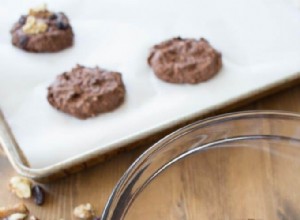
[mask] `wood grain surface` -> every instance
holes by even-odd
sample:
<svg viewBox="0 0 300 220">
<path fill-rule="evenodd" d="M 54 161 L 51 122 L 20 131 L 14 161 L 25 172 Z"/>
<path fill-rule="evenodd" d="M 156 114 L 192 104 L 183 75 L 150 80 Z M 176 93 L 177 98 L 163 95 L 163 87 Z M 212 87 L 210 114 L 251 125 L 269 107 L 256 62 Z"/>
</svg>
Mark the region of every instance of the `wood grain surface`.
<svg viewBox="0 0 300 220">
<path fill-rule="evenodd" d="M 76 205 L 88 202 L 92 203 L 97 209 L 97 214 L 100 215 L 107 200 L 114 186 L 125 171 L 136 158 L 147 148 L 153 143 L 128 152 L 123 153 L 114 157 L 108 161 L 95 166 L 84 171 L 43 186 L 47 192 L 47 197 L 45 205 L 41 207 L 37 207 L 32 201 L 24 201 L 28 206 L 31 212 L 42 220 L 58 220 L 62 218 L 66 220 L 74 219 L 72 213 L 73 209 Z M 232 110 L 231 112 L 243 110 L 283 110 L 296 112 L 300 113 L 300 87 L 293 87 L 281 92 L 258 101 L 242 108 Z M 12 168 L 2 150 L 0 150 L 0 206 L 5 206 L 14 204 L 21 201 L 8 191 L 8 182 L 11 176 L 16 175 Z M 214 211 L 214 207 L 206 207 L 208 211 L 200 215 L 197 206 L 196 201 L 188 200 L 189 212 L 188 214 L 179 211 L 174 213 L 174 219 L 224 219 L 223 212 L 218 210 L 219 215 L 214 215 L 208 214 Z M 181 189 L 184 187 L 184 181 L 189 181 L 189 175 L 193 176 L 191 167 L 186 166 L 184 170 L 180 168 L 170 170 L 176 175 L 183 175 L 183 181 L 176 181 L 168 182 L 172 179 L 167 179 L 165 184 L 172 186 L 172 190 Z M 292 210 L 287 207 L 283 207 L 281 212 L 271 219 L 292 220 L 300 219 L 299 210 Z M 156 190 L 152 197 L 170 197 L 170 191 Z M 225 209 L 230 209 L 230 213 L 246 213 L 248 210 L 240 210 L 239 207 L 232 207 L 230 206 Z M 266 165 L 264 156 L 256 159 L 256 164 L 262 164 Z M 169 203 L 161 203 L 159 208 L 168 210 Z M 243 165 L 243 161 L 239 161 L 240 166 L 232 166 L 231 169 L 238 169 Z M 227 158 L 222 158 L 223 163 L 233 163 Z M 263 193 L 267 191 L 268 187 L 263 187 L 259 189 Z M 215 155 L 211 155 L 206 160 L 214 160 Z M 212 193 L 211 199 L 217 198 L 217 194 Z M 247 217 L 238 217 L 235 219 L 251 219 Z M 190 195 L 187 193 L 182 196 L 188 199 Z M 260 219 L 258 212 L 257 217 L 253 215 L 253 219 Z M 287 187 L 286 192 L 294 194 Z M 172 219 L 172 217 L 166 218 L 160 216 L 160 219 Z M 268 207 L 264 207 L 257 212 L 261 211 Z M 265 182 L 261 182 L 261 186 L 264 186 Z M 272 198 L 269 198 L 269 202 L 272 203 Z M 181 206 L 184 204 L 178 203 L 177 206 Z M 286 212 L 293 213 L 287 216 Z M 241 202 L 246 198 L 240 198 Z M 294 199 L 300 202 L 299 198 Z M 251 206 L 247 208 L 251 211 Z M 145 209 L 149 208 L 148 204 Z M 251 201 L 255 204 L 257 202 Z M 150 219 L 146 217 L 143 219 Z M 213 185 L 211 190 L 213 191 Z"/>
</svg>

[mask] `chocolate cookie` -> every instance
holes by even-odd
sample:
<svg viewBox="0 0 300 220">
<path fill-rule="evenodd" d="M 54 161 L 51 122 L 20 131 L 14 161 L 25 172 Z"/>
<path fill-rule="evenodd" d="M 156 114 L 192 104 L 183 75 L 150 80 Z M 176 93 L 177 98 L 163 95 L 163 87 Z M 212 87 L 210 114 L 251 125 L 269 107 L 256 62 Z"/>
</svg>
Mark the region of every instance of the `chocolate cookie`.
<svg viewBox="0 0 300 220">
<path fill-rule="evenodd" d="M 24 15 L 20 17 L 18 22 L 14 25 L 11 31 L 12 37 L 12 44 L 21 49 L 31 52 L 41 53 L 42 52 L 56 52 L 72 46 L 74 37 L 72 29 L 68 19 L 64 13 L 55 13 L 48 11 L 45 5 L 35 8 L 30 10 L 28 15 Z"/>
<path fill-rule="evenodd" d="M 178 38 L 174 38 L 161 43 L 153 47 L 148 58 L 148 63 L 152 68 L 157 77 L 165 81 L 172 83 L 176 83 L 181 84 L 185 83 L 194 84 L 202 82 L 207 80 L 211 78 L 221 69 L 222 65 L 221 54 L 217 51 L 203 38 L 199 40 L 191 39 L 183 39 L 179 37 Z"/>
<path fill-rule="evenodd" d="M 125 95 L 125 87 L 122 81 L 121 73 L 113 72 L 102 69 L 98 67 L 94 68 L 89 68 L 78 65 L 69 72 L 66 72 L 58 76 L 53 84 L 48 89 L 48 94 L 47 98 L 50 104 L 57 109 L 81 119 L 85 119 L 90 117 L 94 117 L 100 113 L 112 111 L 123 103 Z"/>
</svg>

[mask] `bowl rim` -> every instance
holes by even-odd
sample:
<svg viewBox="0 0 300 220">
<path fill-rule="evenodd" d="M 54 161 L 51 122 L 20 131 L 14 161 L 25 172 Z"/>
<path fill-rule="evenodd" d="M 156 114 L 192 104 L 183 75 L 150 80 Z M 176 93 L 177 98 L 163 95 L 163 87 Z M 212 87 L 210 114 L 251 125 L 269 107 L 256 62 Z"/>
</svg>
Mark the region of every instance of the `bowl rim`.
<svg viewBox="0 0 300 220">
<path fill-rule="evenodd" d="M 179 138 L 189 133 L 195 127 L 203 127 L 215 122 L 232 120 L 232 119 L 240 117 L 256 118 L 260 117 L 261 118 L 274 117 L 278 118 L 282 117 L 287 118 L 294 118 L 300 120 L 300 113 L 291 112 L 287 111 L 279 110 L 250 110 L 246 111 L 240 111 L 227 113 L 214 116 L 199 120 L 180 128 L 169 134 L 164 137 L 152 145 L 141 154 L 129 167 L 122 176 L 114 187 L 107 201 L 102 213 L 101 220 L 107 220 L 107 216 L 110 210 L 110 208 L 118 191 L 119 191 L 129 177 L 129 175 L 132 171 L 136 169 L 137 164 L 144 160 L 148 157 L 155 153 L 155 150 L 166 145 L 170 141 L 174 140 L 175 138 Z"/>
</svg>

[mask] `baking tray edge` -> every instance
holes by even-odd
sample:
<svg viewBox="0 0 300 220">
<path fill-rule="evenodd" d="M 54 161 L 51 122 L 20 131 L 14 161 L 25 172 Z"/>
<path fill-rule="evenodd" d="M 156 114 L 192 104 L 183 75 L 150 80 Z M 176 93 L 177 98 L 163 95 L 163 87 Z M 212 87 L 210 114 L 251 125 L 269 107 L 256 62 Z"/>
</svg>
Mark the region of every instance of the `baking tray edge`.
<svg viewBox="0 0 300 220">
<path fill-rule="evenodd" d="M 254 91 L 218 105 L 209 108 L 205 110 L 174 121 L 162 126 L 151 129 L 147 131 L 144 131 L 137 136 L 123 140 L 122 143 L 116 143 L 109 146 L 110 149 L 102 150 L 104 149 L 90 151 L 81 155 L 64 161 L 48 167 L 36 169 L 37 168 L 30 168 L 29 164 L 25 156 L 16 141 L 1 111 L 0 112 L 0 146 L 2 146 L 10 162 L 18 174 L 28 177 L 39 182 L 48 182 L 77 172 L 107 160 L 115 155 L 125 151 L 143 146 L 149 146 L 157 141 L 166 135 L 179 128 L 193 122 L 207 117 L 226 112 L 235 108 L 240 107 L 260 98 L 267 96 L 271 94 L 296 85 L 300 83 L 300 72 L 290 77 Z"/>
</svg>

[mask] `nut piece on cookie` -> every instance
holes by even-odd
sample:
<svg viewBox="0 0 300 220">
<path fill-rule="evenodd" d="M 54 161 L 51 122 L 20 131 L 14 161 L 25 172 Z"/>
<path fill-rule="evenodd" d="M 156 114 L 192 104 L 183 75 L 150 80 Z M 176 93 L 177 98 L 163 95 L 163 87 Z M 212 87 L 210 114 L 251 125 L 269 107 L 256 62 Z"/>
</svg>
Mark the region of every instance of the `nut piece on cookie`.
<svg viewBox="0 0 300 220">
<path fill-rule="evenodd" d="M 76 207 L 73 212 L 74 216 L 80 219 L 86 219 L 84 220 L 92 219 L 92 218 L 95 214 L 94 210 L 91 204 L 89 203 L 85 204 L 83 204 Z"/>
<path fill-rule="evenodd" d="M 28 178 L 17 176 L 15 176 L 10 179 L 10 181 L 9 186 L 10 190 L 20 198 L 30 198 L 31 196 L 31 187 L 32 183 Z"/>
<path fill-rule="evenodd" d="M 19 18 L 18 22 L 16 22 L 11 30 L 12 40 L 12 44 L 17 47 L 30 52 L 42 53 L 43 52 L 56 52 L 67 48 L 73 46 L 73 41 L 74 35 L 70 24 L 68 19 L 64 13 L 55 13 L 48 10 L 46 5 L 44 4 L 38 7 L 30 9 L 28 15 L 23 15 Z"/>
<path fill-rule="evenodd" d="M 43 4 L 42 4 L 33 8 L 29 9 L 29 13 L 27 13 L 31 16 L 46 18 L 49 16 L 51 16 L 51 12 L 48 11 L 47 6 L 45 3 Z"/>
<path fill-rule="evenodd" d="M 92 68 L 77 65 L 75 68 L 58 76 L 54 82 L 49 86 L 47 100 L 55 108 L 61 111 L 76 117 L 80 119 L 84 119 L 97 116 L 98 114 L 111 111 L 119 107 L 124 102 L 125 94 L 125 87 L 120 73 L 103 69 L 98 67 Z"/>
<path fill-rule="evenodd" d="M 25 24 L 22 28 L 23 32 L 29 35 L 33 34 L 37 34 L 46 32 L 48 25 L 44 22 L 38 20 L 33 16 L 28 16 Z"/>
<path fill-rule="evenodd" d="M 218 73 L 222 66 L 221 54 L 217 51 L 203 38 L 199 40 L 193 39 L 184 39 L 177 37 L 163 42 L 153 47 L 148 58 L 148 63 L 158 78 L 167 82 L 181 84 L 187 83 L 190 84 L 196 84 L 208 80 Z"/>
</svg>

